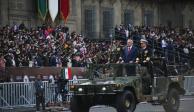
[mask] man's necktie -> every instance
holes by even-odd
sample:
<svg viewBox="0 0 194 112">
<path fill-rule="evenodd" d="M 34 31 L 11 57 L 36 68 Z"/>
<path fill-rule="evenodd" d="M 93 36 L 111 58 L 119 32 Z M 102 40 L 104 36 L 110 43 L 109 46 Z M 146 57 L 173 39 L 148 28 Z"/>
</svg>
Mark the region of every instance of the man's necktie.
<svg viewBox="0 0 194 112">
<path fill-rule="evenodd" d="M 131 48 L 131 47 L 128 47 L 128 51 L 130 54 Z"/>
</svg>

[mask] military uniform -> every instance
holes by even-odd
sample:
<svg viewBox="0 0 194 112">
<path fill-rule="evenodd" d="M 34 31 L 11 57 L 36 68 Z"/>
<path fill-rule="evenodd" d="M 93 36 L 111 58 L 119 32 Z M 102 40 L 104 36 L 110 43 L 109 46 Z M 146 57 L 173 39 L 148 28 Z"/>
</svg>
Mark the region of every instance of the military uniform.
<svg viewBox="0 0 194 112">
<path fill-rule="evenodd" d="M 40 109 L 40 104 L 42 104 L 42 110 L 45 110 L 45 94 L 44 96 L 45 92 L 44 94 L 44 88 L 42 80 L 38 79 L 37 79 L 34 84 L 35 88 L 36 93 L 35 91 L 36 99 L 36 108 L 38 112 Z"/>
<path fill-rule="evenodd" d="M 143 49 L 140 49 L 140 50 L 138 54 L 138 58 L 137 56 L 136 61 L 137 62 L 142 65 L 145 66 L 147 62 L 148 63 L 150 60 L 150 58 L 151 54 L 149 49 L 147 48 Z"/>
<path fill-rule="evenodd" d="M 65 87 L 68 82 L 68 80 L 66 79 L 62 79 L 62 77 L 58 77 L 60 78 L 56 81 L 57 86 L 56 90 L 55 101 L 60 93 L 62 97 L 62 101 L 66 103 L 66 99 L 67 95 L 66 94 L 68 93 L 68 89 L 67 91 Z"/>
<path fill-rule="evenodd" d="M 143 89 L 143 93 L 145 94 L 149 94 L 151 93 L 151 89 L 150 86 L 152 83 L 152 75 L 153 77 L 152 73 L 153 74 L 152 70 L 152 66 L 150 62 L 151 53 L 147 46 L 147 40 L 143 39 L 142 40 L 141 38 L 140 43 L 144 45 L 141 45 L 141 49 L 139 50 L 138 57 L 136 59 L 136 63 L 138 63 L 142 65 L 140 66 L 144 66 L 147 72 L 147 73 L 144 74 L 144 76 L 142 76 L 142 81 L 144 82 Z"/>
</svg>

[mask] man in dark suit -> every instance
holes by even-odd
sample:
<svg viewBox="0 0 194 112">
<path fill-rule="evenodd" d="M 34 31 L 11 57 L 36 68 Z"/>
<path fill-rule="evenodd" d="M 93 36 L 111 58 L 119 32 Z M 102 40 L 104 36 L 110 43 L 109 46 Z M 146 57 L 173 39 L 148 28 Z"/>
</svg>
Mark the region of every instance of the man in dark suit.
<svg viewBox="0 0 194 112">
<path fill-rule="evenodd" d="M 138 50 L 133 44 L 133 40 L 132 39 L 128 39 L 127 42 L 127 46 L 124 47 L 123 52 L 123 57 L 124 63 L 134 63 L 136 60 L 138 52 Z"/>
<path fill-rule="evenodd" d="M 127 42 L 127 46 L 124 47 L 123 52 L 123 57 L 122 55 L 124 63 L 134 63 L 137 57 L 138 51 L 138 50 L 133 44 L 133 40 L 132 39 L 128 39 Z M 132 76 L 130 75 L 135 75 L 135 66 L 131 65 L 127 65 L 129 64 L 125 65 L 126 71 L 127 74 L 125 75 Z"/>
</svg>

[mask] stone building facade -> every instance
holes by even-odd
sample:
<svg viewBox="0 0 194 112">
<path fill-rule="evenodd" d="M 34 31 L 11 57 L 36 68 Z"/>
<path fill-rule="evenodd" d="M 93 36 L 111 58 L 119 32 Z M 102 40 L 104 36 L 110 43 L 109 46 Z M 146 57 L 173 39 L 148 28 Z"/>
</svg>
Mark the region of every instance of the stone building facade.
<svg viewBox="0 0 194 112">
<path fill-rule="evenodd" d="M 99 38 L 108 37 L 112 29 L 117 25 L 123 24 L 128 25 L 126 24 L 138 25 L 138 26 L 142 25 L 146 25 L 155 26 L 162 25 L 176 27 L 188 27 L 192 28 L 194 24 L 194 20 L 191 18 L 194 18 L 194 2 L 191 0 L 133 0 L 70 0 L 70 16 L 66 24 L 70 29 L 71 31 L 75 31 L 84 35 L 90 38 Z M 38 15 L 37 9 L 36 0 L 0 0 L 0 25 L 3 26 L 7 24 L 11 25 L 16 24 L 23 22 L 26 26 L 31 27 L 42 24 L 43 22 Z M 57 23 L 64 24 L 62 21 Z M 56 23 L 53 24 L 56 25 Z"/>
</svg>

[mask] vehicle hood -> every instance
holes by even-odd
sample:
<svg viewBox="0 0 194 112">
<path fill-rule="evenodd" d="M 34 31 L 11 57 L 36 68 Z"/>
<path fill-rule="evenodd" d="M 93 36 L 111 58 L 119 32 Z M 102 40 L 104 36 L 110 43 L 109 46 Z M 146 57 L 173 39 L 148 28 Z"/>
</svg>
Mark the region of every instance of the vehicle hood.
<svg viewBox="0 0 194 112">
<path fill-rule="evenodd" d="M 132 76 L 128 77 L 119 77 L 113 78 L 115 77 L 110 77 L 106 79 L 101 79 L 89 80 L 85 82 L 78 84 L 79 85 L 108 85 L 112 84 L 110 85 L 115 84 L 119 84 L 124 85 L 136 82 L 139 78 L 136 76 Z"/>
</svg>

